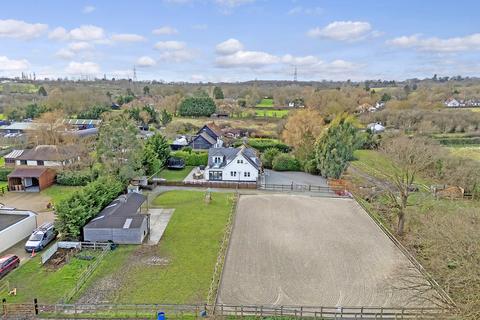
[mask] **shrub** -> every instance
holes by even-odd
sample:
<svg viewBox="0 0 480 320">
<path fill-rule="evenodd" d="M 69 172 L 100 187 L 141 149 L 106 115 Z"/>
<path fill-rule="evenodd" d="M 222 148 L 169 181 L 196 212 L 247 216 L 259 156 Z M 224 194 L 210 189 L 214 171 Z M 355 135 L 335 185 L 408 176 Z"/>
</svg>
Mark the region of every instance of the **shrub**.
<svg viewBox="0 0 480 320">
<path fill-rule="evenodd" d="M 191 152 L 185 151 L 176 151 L 171 153 L 171 156 L 180 158 L 184 160 L 186 166 L 192 166 L 207 165 L 208 163 L 208 153 L 206 152 L 201 152 L 195 151 Z"/>
<path fill-rule="evenodd" d="M 59 172 L 57 175 L 56 180 L 57 184 L 61 185 L 70 186 L 84 186 L 91 182 L 93 177 L 91 176 L 93 175 L 91 171 L 87 170 L 83 170 L 81 171 L 67 171 Z"/>
<path fill-rule="evenodd" d="M 12 171 L 12 169 L 8 168 L 0 168 L 0 181 L 6 181 L 8 180 L 7 175 L 11 173 Z"/>
<path fill-rule="evenodd" d="M 272 169 L 274 158 L 281 152 L 276 148 L 269 148 L 261 155 L 261 159 L 264 167 L 270 169 Z"/>
<path fill-rule="evenodd" d="M 100 211 L 120 194 L 125 187 L 119 180 L 112 177 L 103 176 L 83 187 L 80 191 L 73 194 L 64 200 L 60 201 L 56 206 L 56 216 L 57 214 L 56 227 L 64 239 L 78 239 L 81 234 L 81 230 L 88 221 L 97 215 Z"/>
<path fill-rule="evenodd" d="M 274 170 L 279 171 L 301 171 L 300 163 L 298 161 L 295 157 L 289 154 L 281 153 L 280 153 L 274 158 L 272 166 Z"/>
<path fill-rule="evenodd" d="M 180 116 L 192 116 L 196 117 L 207 116 L 211 116 L 216 110 L 216 106 L 214 101 L 209 97 L 188 97 L 183 100 L 180 106 L 179 111 Z"/>
<path fill-rule="evenodd" d="M 261 152 L 263 152 L 270 148 L 275 148 L 282 152 L 287 153 L 291 151 L 291 148 L 287 145 L 275 139 L 261 138 L 252 138 L 248 140 L 248 145 L 260 151 Z M 235 148 L 236 147 L 240 146 L 243 142 L 244 141 L 239 140 L 234 143 Z"/>
</svg>

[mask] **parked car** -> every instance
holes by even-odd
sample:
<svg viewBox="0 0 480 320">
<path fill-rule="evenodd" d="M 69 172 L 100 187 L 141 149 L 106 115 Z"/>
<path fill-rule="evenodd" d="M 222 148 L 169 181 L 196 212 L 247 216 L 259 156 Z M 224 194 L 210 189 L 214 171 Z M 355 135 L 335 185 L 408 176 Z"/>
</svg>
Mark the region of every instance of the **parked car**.
<svg viewBox="0 0 480 320">
<path fill-rule="evenodd" d="M 0 258 L 0 279 L 4 277 L 6 275 L 11 271 L 19 266 L 20 262 L 20 259 L 15 255 L 8 255 Z"/>
<path fill-rule="evenodd" d="M 34 230 L 32 234 L 26 243 L 25 248 L 26 252 L 32 252 L 34 249 L 36 253 L 37 252 L 42 250 L 52 241 L 56 238 L 57 234 L 53 223 L 46 223 L 41 225 L 41 226 Z"/>
</svg>

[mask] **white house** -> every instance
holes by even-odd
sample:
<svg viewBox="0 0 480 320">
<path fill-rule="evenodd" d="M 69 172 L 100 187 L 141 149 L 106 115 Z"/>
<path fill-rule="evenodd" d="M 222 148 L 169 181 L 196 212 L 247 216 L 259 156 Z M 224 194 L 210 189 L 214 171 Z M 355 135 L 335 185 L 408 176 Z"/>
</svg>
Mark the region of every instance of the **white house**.
<svg viewBox="0 0 480 320">
<path fill-rule="evenodd" d="M 460 107 L 461 105 L 460 101 L 458 101 L 458 100 L 454 98 L 451 98 L 445 101 L 445 105 L 448 107 Z"/>
<path fill-rule="evenodd" d="M 208 165 L 204 173 L 205 180 L 214 181 L 245 182 L 256 182 L 259 176 L 261 169 L 261 162 L 255 150 L 244 146 L 237 148 L 210 148 L 208 154 Z"/>
<path fill-rule="evenodd" d="M 15 160 L 16 166 L 33 166 L 56 167 L 62 167 L 79 160 L 78 151 L 76 146 L 61 146 L 63 147 L 52 145 L 39 145 L 32 149 L 26 150 L 19 156 Z"/>
</svg>

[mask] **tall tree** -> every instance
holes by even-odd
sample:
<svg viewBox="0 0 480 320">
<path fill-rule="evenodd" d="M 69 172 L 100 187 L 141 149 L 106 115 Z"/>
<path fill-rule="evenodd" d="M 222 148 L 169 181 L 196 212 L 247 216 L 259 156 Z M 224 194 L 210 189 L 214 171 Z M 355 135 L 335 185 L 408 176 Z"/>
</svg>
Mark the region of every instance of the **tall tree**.
<svg viewBox="0 0 480 320">
<path fill-rule="evenodd" d="M 218 86 L 215 86 L 213 92 L 214 99 L 224 99 L 224 94 L 222 88 Z"/>
<path fill-rule="evenodd" d="M 150 95 L 150 90 L 149 86 L 144 86 L 143 91 L 144 95 Z"/>
<path fill-rule="evenodd" d="M 166 162 L 168 160 L 170 153 L 170 147 L 167 140 L 166 140 L 164 136 L 159 133 L 156 133 L 155 135 L 148 139 L 146 143 L 146 147 L 149 147 L 154 153 L 157 159 L 159 159 L 161 165 L 163 166 Z"/>
<path fill-rule="evenodd" d="M 307 108 L 291 113 L 288 118 L 282 133 L 282 137 L 285 143 L 292 147 L 295 155 L 301 162 L 311 157 L 314 157 L 315 151 L 315 142 L 322 132 L 324 122 L 323 118 L 318 111 L 308 108 Z"/>
<path fill-rule="evenodd" d="M 106 172 L 118 177 L 123 181 L 127 181 L 135 176 L 143 173 L 141 168 L 140 159 L 142 152 L 142 146 L 136 137 L 138 129 L 134 121 L 129 118 L 127 114 L 121 113 L 119 114 L 109 114 L 105 117 L 99 130 L 99 135 L 97 147 L 97 155 L 98 159 L 102 164 Z"/>
<path fill-rule="evenodd" d="M 345 113 L 340 115 L 339 115 L 332 121 L 327 129 L 323 131 L 317 142 L 316 149 L 316 156 L 317 168 L 322 176 L 326 177 L 339 178 L 346 168 L 353 157 L 353 153 L 360 142 L 357 136 L 357 130 L 354 117 Z"/>
</svg>

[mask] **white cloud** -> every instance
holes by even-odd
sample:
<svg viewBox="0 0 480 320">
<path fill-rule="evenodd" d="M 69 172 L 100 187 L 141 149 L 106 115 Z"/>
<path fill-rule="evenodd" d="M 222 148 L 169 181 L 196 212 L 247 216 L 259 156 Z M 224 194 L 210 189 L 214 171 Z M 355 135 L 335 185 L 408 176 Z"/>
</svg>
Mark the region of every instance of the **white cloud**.
<svg viewBox="0 0 480 320">
<path fill-rule="evenodd" d="M 94 11 L 95 11 L 96 8 L 94 6 L 88 5 L 89 6 L 85 6 L 82 11 L 82 12 L 86 14 L 91 13 Z"/>
<path fill-rule="evenodd" d="M 139 42 L 147 40 L 143 36 L 136 34 L 114 34 L 113 36 L 112 34 L 111 40 L 117 42 Z"/>
<path fill-rule="evenodd" d="M 141 67 L 150 67 L 155 65 L 156 63 L 156 61 L 152 58 L 148 56 L 141 56 L 136 62 L 137 65 Z"/>
<path fill-rule="evenodd" d="M 320 7 L 316 7 L 308 8 L 300 6 L 297 6 L 288 11 L 288 14 L 291 15 L 302 15 L 300 14 L 307 15 L 320 15 L 323 13 L 323 9 Z"/>
<path fill-rule="evenodd" d="M 49 33 L 49 38 L 55 40 L 63 40 L 84 41 L 88 41 L 105 40 L 105 33 L 103 29 L 99 27 L 91 25 L 83 25 L 79 27 L 69 31 L 62 27 L 58 27 Z"/>
<path fill-rule="evenodd" d="M 314 56 L 308 55 L 310 56 L 299 57 L 295 57 L 289 54 L 282 56 L 282 61 L 287 64 L 300 66 L 307 65 L 311 65 L 321 63 L 321 60 Z"/>
<path fill-rule="evenodd" d="M 87 42 L 81 41 L 83 42 L 74 42 L 70 44 L 69 45 L 68 47 L 70 51 L 76 52 L 81 51 L 90 50 L 94 48 L 95 47 L 91 44 Z"/>
<path fill-rule="evenodd" d="M 75 53 L 70 50 L 63 48 L 59 50 L 55 53 L 55 56 L 61 59 L 69 60 L 73 58 L 75 55 Z"/>
<path fill-rule="evenodd" d="M 367 22 L 357 21 L 335 21 L 322 28 L 317 27 L 308 31 L 308 35 L 312 37 L 316 37 L 327 38 L 340 41 L 352 41 L 359 40 L 365 38 L 369 34 L 372 29 L 371 25 Z"/>
<path fill-rule="evenodd" d="M 4 56 L 0 56 L 0 71 L 17 71 L 26 70 L 29 68 L 30 64 L 27 59 L 23 59 L 17 60 L 7 58 L 9 57 Z"/>
<path fill-rule="evenodd" d="M 278 57 L 265 52 L 255 51 L 238 51 L 229 55 L 225 55 L 217 57 L 216 62 L 219 67 L 227 68 L 238 67 L 247 67 L 251 68 L 256 67 L 260 67 L 277 63 L 281 60 Z"/>
<path fill-rule="evenodd" d="M 100 72 L 100 66 L 97 64 L 93 62 L 77 62 L 71 61 L 65 70 L 66 73 L 72 75 L 98 75 Z"/>
<path fill-rule="evenodd" d="M 427 38 L 422 38 L 421 35 L 402 36 L 387 41 L 387 44 L 398 47 L 407 48 L 414 48 L 421 51 L 441 52 L 445 53 L 475 50 L 480 50 L 480 32 L 466 36 L 443 39 L 435 37 Z"/>
<path fill-rule="evenodd" d="M 168 26 L 165 26 L 152 30 L 152 33 L 156 35 L 169 35 L 178 34 L 178 30 L 172 27 Z"/>
<path fill-rule="evenodd" d="M 38 37 L 44 33 L 48 28 L 48 24 L 42 24 L 38 23 L 34 24 L 28 23 L 24 21 L 18 20 L 8 19 L 6 20 L 0 20 L 0 37 L 11 38 L 30 39 Z"/>
<path fill-rule="evenodd" d="M 242 43 L 238 40 L 233 38 L 231 38 L 219 44 L 216 47 L 216 51 L 218 54 L 225 55 L 232 54 L 236 52 L 241 51 L 244 47 Z"/>
<path fill-rule="evenodd" d="M 155 48 L 159 50 L 181 50 L 186 48 L 186 44 L 184 42 L 176 41 L 160 41 L 155 44 Z"/>
</svg>

